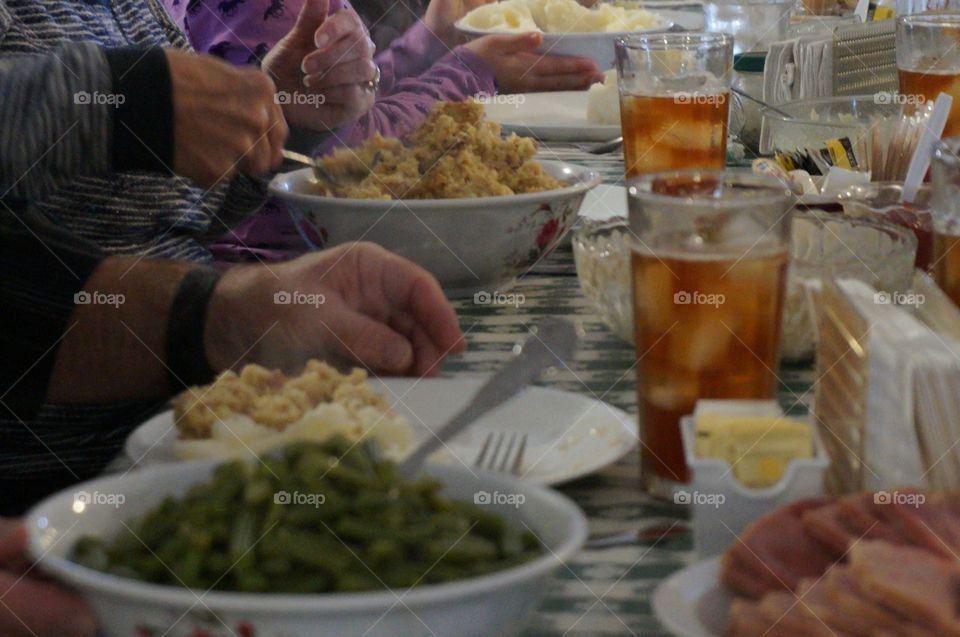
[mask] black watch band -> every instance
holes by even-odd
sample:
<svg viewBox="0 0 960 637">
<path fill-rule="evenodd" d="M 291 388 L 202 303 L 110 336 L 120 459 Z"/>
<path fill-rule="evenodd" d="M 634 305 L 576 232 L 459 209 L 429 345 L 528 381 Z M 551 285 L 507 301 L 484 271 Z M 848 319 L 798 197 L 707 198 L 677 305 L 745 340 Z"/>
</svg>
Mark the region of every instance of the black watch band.
<svg viewBox="0 0 960 637">
<path fill-rule="evenodd" d="M 206 355 L 204 339 L 206 312 L 210 298 L 220 278 L 220 274 L 211 268 L 202 267 L 189 271 L 181 282 L 171 306 L 167 329 L 166 354 L 168 378 L 170 385 L 176 392 L 194 385 L 201 385 L 211 382 L 216 374 L 210 365 Z"/>
</svg>

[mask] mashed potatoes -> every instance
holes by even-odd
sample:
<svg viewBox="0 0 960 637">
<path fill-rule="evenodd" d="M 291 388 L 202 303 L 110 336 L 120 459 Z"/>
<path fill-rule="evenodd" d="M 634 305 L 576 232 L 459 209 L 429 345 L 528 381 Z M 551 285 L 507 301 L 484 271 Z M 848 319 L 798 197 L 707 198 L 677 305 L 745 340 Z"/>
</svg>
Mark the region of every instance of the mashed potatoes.
<svg viewBox="0 0 960 637">
<path fill-rule="evenodd" d="M 660 23 L 659 16 L 641 9 L 627 9 L 603 3 L 592 9 L 587 9 L 574 0 L 503 0 L 495 3 L 481 6 L 467 14 L 460 23 L 463 27 L 484 31 L 514 32 L 541 31 L 547 33 L 626 32 L 657 27 Z"/>
<path fill-rule="evenodd" d="M 620 125 L 619 93 L 617 82 L 617 73 L 615 69 L 605 72 L 603 82 L 594 84 L 589 88 L 587 99 L 587 108 L 586 115 L 588 123 L 602 125 Z"/>
<path fill-rule="evenodd" d="M 317 183 L 315 187 L 320 194 L 351 199 L 444 199 L 510 195 L 556 189 L 565 185 L 548 174 L 533 159 L 536 149 L 536 141 L 513 134 L 501 140 L 499 124 L 485 119 L 482 105 L 472 102 L 438 103 L 427 120 L 403 141 L 376 135 L 360 147 L 353 149 L 340 149 L 319 161 L 334 178 L 334 184 Z"/>
<path fill-rule="evenodd" d="M 373 391 L 366 383 L 367 373 L 357 368 L 345 376 L 320 361 L 310 361 L 299 376 L 289 377 L 279 371 L 252 365 L 245 366 L 239 375 L 231 371 L 222 373 L 211 385 L 192 388 L 174 399 L 174 412 L 178 438 L 174 445 L 174 453 L 181 459 L 221 459 L 253 453 L 260 454 L 292 442 L 309 441 L 321 442 L 338 433 L 353 441 L 368 437 L 376 441 L 387 457 L 400 458 L 410 447 L 412 435 L 408 422 L 390 410 L 383 396 Z"/>
</svg>

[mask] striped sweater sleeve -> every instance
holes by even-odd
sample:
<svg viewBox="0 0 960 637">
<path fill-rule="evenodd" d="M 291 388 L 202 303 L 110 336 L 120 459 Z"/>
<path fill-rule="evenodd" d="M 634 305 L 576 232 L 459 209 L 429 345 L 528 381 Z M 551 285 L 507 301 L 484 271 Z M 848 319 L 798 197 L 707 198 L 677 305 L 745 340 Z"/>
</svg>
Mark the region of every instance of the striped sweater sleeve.
<svg viewBox="0 0 960 637">
<path fill-rule="evenodd" d="M 112 161 L 112 104 L 96 97 L 110 95 L 112 90 L 111 70 L 103 50 L 95 43 L 63 44 L 47 54 L 7 56 L 0 58 L 0 94 L 4 95 L 0 125 L 0 188 L 7 198 L 25 200 L 36 199 L 77 176 L 106 174 L 110 169 Z"/>
</svg>

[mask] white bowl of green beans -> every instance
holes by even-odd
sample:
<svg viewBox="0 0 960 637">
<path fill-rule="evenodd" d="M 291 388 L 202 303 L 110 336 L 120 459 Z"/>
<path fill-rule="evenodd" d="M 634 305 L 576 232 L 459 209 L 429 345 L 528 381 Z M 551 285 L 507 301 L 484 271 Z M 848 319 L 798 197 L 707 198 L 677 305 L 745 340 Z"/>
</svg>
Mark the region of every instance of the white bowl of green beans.
<svg viewBox="0 0 960 637">
<path fill-rule="evenodd" d="M 505 637 L 518 634 L 545 592 L 552 573 L 579 550 L 587 536 L 586 520 L 577 506 L 559 493 L 506 476 L 477 472 L 463 466 L 430 466 L 416 484 L 398 481 L 394 467 L 356 450 L 330 464 L 298 449 L 285 458 L 243 463 L 242 469 L 204 462 L 160 466 L 86 482 L 54 495 L 37 505 L 27 516 L 31 553 L 44 572 L 80 592 L 94 608 L 104 637 L 194 637 L 360 637 Z M 241 470 L 242 485 L 231 483 Z M 327 590 L 336 592 L 290 592 L 301 590 Z"/>
</svg>

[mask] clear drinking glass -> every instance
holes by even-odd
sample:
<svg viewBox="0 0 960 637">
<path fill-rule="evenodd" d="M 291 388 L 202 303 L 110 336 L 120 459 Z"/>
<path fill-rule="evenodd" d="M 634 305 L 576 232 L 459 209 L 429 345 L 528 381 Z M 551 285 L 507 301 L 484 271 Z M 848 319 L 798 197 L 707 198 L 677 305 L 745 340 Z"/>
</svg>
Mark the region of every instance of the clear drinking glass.
<svg viewBox="0 0 960 637">
<path fill-rule="evenodd" d="M 896 55 L 900 93 L 916 98 L 906 103 L 908 112 L 918 104 L 935 100 L 941 91 L 952 96 L 953 102 L 943 136 L 948 137 L 960 134 L 960 13 L 909 14 L 897 18 L 896 33 Z"/>
<path fill-rule="evenodd" d="M 723 168 L 725 164 L 732 61 L 733 38 L 720 33 L 658 33 L 625 37 L 618 40 L 616 47 L 626 176 L 687 168 Z"/>
<path fill-rule="evenodd" d="M 930 267 L 930 272 L 937 283 L 954 303 L 960 306 L 960 138 L 950 138 L 937 142 L 934 147 L 931 171 L 933 193 L 931 207 L 934 228 L 933 255 Z"/>
<path fill-rule="evenodd" d="M 782 183 L 769 177 L 740 172 L 687 170 L 636 177 L 628 180 L 635 338 L 637 362 L 641 444 L 641 466 L 644 490 L 661 497 L 670 497 L 675 488 L 689 480 L 679 428 L 680 417 L 691 414 L 697 399 L 769 399 L 775 397 L 782 314 L 788 258 L 792 196 Z"/>
</svg>

